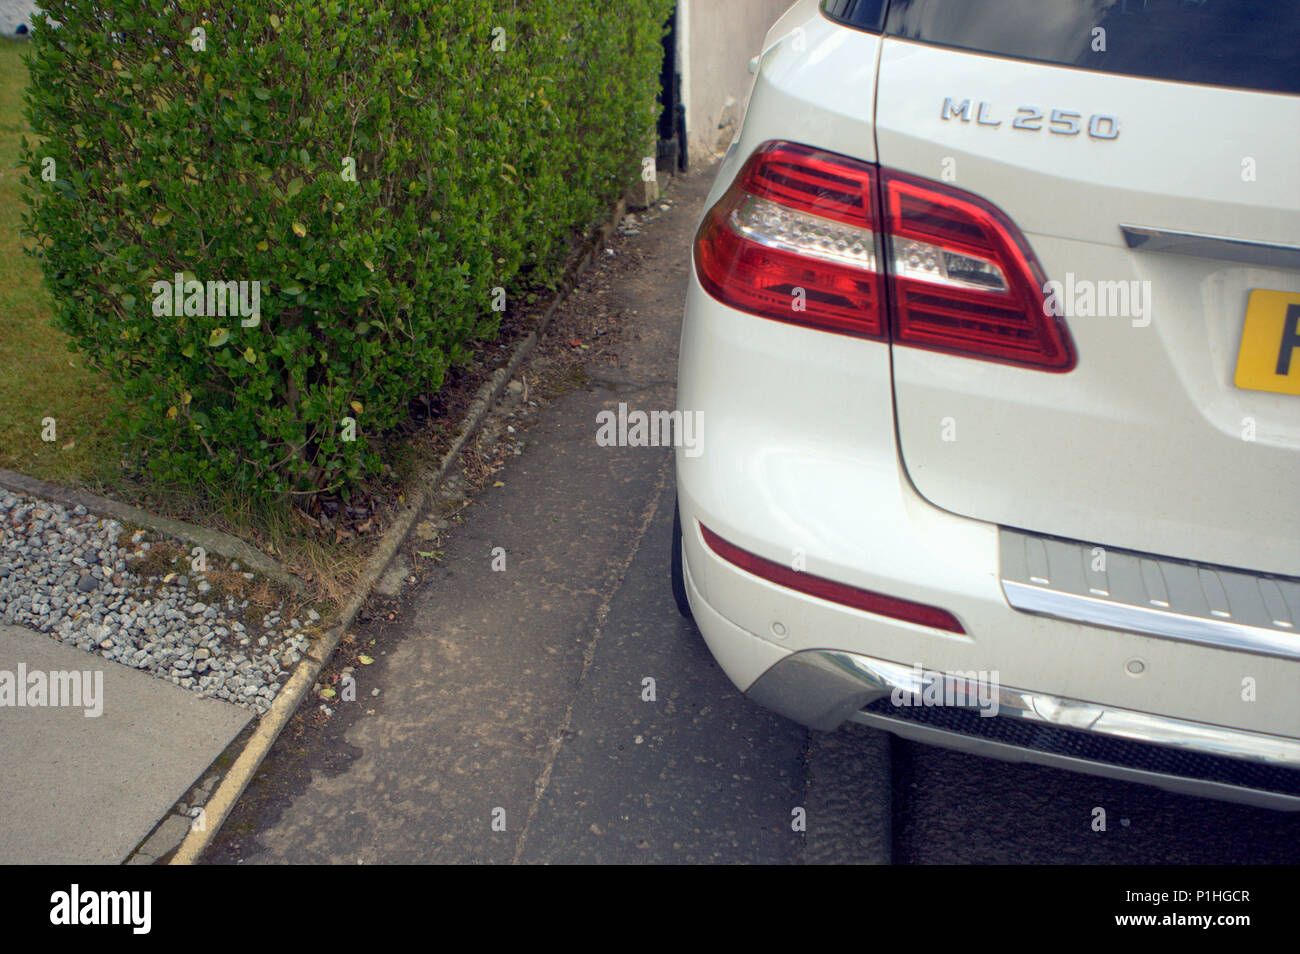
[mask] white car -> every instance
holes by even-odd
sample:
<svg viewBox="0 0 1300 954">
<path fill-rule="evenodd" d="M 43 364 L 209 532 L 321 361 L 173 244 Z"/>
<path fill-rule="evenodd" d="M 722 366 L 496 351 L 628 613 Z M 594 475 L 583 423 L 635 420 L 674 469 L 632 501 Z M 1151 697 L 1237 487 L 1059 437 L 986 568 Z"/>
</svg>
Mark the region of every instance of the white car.
<svg viewBox="0 0 1300 954">
<path fill-rule="evenodd" d="M 702 449 L 678 453 L 674 593 L 730 679 L 756 702 L 819 730 L 857 721 L 924 742 L 1276 808 L 1300 810 L 1300 6 L 1251 0 L 1229 4 L 1166 0 L 801 0 L 768 33 L 742 129 L 723 161 L 696 239 L 680 349 L 678 408 L 708 423 Z"/>
</svg>

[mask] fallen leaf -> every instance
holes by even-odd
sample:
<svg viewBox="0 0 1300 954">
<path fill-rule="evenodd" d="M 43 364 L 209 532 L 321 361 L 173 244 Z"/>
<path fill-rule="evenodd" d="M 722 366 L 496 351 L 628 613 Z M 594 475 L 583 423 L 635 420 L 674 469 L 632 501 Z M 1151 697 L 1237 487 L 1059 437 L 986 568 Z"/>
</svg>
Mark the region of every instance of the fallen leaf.
<svg viewBox="0 0 1300 954">
<path fill-rule="evenodd" d="M 357 657 L 359 662 L 363 665 L 369 665 L 373 664 L 374 660 L 373 658 L 367 655 L 362 654 Z"/>
</svg>

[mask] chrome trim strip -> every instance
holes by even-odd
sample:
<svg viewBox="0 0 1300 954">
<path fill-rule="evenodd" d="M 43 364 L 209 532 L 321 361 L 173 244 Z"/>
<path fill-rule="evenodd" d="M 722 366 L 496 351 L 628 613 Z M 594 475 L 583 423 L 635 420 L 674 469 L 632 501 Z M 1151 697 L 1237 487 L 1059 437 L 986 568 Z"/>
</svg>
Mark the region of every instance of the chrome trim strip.
<svg viewBox="0 0 1300 954">
<path fill-rule="evenodd" d="M 1092 732 L 1181 750 L 1300 769 L 1300 741 L 1112 707 L 1003 687 L 999 695 L 999 715 L 1045 723 L 1058 727 Z"/>
<path fill-rule="evenodd" d="M 1189 616 L 1165 610 L 1118 603 L 1109 600 L 1058 591 L 1004 579 L 1002 583 L 1009 604 L 1016 609 L 1069 621 L 1243 651 L 1300 659 L 1300 635 L 1222 620 Z"/>
<path fill-rule="evenodd" d="M 1016 763 L 1027 763 L 1153 786 L 1178 794 L 1215 799 L 1283 811 L 1300 811 L 1300 799 L 1293 795 L 1237 786 L 1219 781 L 1169 774 L 1110 763 L 1089 761 L 1076 757 L 1016 746 L 1003 742 L 942 729 L 923 723 L 862 711 L 852 721 L 919 743 L 939 746 L 980 756 Z"/>
<path fill-rule="evenodd" d="M 1300 269 L 1300 247 L 1251 241 L 1203 234 L 1121 224 L 1119 228 L 1129 248 L 1144 251 L 1232 261 L 1265 267 Z"/>
<path fill-rule="evenodd" d="M 949 682 L 965 691 L 965 698 L 981 697 L 973 681 L 961 676 L 933 672 L 843 651 L 807 650 L 791 654 L 768 669 L 745 694 L 754 701 L 814 728 L 835 728 L 845 720 L 856 719 L 859 709 L 894 690 L 910 695 L 942 678 L 946 698 Z M 1207 724 L 1060 697 L 1050 694 L 982 683 L 997 701 L 997 715 L 1183 750 L 1300 770 L 1300 739 Z"/>
<path fill-rule="evenodd" d="M 1179 560 L 1030 533 L 1005 527 L 999 530 L 1000 579 L 1008 604 L 1016 610 L 1094 626 L 1289 659 L 1300 659 L 1300 580 Z"/>
</svg>

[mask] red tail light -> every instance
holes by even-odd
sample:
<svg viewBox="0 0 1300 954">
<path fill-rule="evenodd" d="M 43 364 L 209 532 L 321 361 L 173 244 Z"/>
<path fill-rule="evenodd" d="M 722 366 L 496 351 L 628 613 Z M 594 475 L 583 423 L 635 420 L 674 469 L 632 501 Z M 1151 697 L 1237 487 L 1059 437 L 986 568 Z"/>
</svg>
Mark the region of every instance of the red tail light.
<svg viewBox="0 0 1300 954">
<path fill-rule="evenodd" d="M 773 319 L 861 337 L 886 338 L 907 345 L 1054 371 L 1069 371 L 1076 363 L 1067 330 L 1045 304 L 1045 276 L 1020 232 L 1002 212 L 980 198 L 942 184 L 886 170 L 849 158 L 790 143 L 772 142 L 757 149 L 726 194 L 705 217 L 695 242 L 695 260 L 701 284 L 713 297 L 740 310 Z M 883 277 L 890 279 L 890 332 L 886 332 Z"/>
<path fill-rule="evenodd" d="M 790 143 L 769 143 L 755 152 L 728 192 L 704 218 L 694 246 L 697 272 L 705 289 L 716 298 L 742 311 L 769 318 L 857 336 L 880 337 L 885 332 L 880 301 L 879 244 L 875 226 L 875 168 L 867 164 Z"/>
<path fill-rule="evenodd" d="M 884 170 L 885 222 L 892 254 L 886 268 L 890 275 L 894 342 L 1056 371 L 1069 371 L 1075 363 L 1067 332 L 1045 305 L 1045 275 L 1018 229 L 996 208 L 973 195 L 934 182 Z"/>
<path fill-rule="evenodd" d="M 722 558 L 748 572 L 782 586 L 822 599 L 872 613 L 961 634 L 966 631 L 952 614 L 940 608 L 851 586 L 799 571 L 749 552 L 728 542 L 700 523 L 701 533 L 707 545 Z"/>
</svg>

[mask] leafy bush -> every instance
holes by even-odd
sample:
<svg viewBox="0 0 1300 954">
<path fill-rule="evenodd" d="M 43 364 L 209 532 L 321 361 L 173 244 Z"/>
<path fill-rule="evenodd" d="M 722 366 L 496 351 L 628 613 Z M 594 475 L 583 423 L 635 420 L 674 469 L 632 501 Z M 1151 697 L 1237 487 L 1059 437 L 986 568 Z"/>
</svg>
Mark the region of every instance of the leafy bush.
<svg viewBox="0 0 1300 954">
<path fill-rule="evenodd" d="M 201 0 L 49 0 L 32 39 L 27 117 L 39 141 L 25 145 L 31 209 L 26 219 L 54 297 L 56 321 L 90 363 L 107 375 L 125 412 L 120 425 L 160 480 L 276 494 L 312 494 L 351 485 L 378 465 L 369 438 L 397 424 L 414 396 L 440 388 L 447 370 L 497 331 L 501 293 L 553 280 L 572 234 L 586 228 L 636 174 L 654 123 L 661 37 L 672 0 L 619 5 L 603 0 L 528 0 L 493 5 L 482 0 L 224 0 L 219 9 Z M 208 292 L 208 283 L 246 282 L 243 313 Z"/>
</svg>

